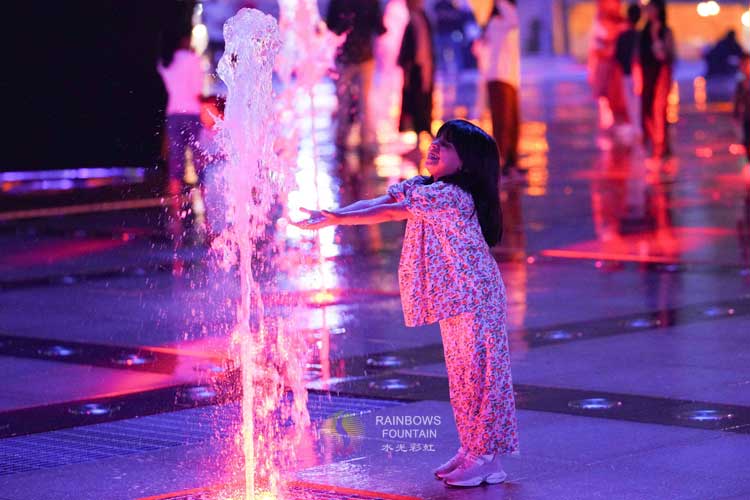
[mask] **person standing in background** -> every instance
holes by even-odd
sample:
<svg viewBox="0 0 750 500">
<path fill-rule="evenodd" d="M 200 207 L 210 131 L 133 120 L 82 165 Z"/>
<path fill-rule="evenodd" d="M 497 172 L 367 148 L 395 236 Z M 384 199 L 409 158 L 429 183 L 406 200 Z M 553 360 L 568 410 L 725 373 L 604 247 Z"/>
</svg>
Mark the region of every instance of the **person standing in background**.
<svg viewBox="0 0 750 500">
<path fill-rule="evenodd" d="M 744 144 L 747 161 L 750 162 L 750 54 L 743 54 L 740 59 L 739 68 L 743 78 L 737 84 L 734 96 L 734 117 L 737 121 L 742 129 L 742 144 Z"/>
<path fill-rule="evenodd" d="M 596 17 L 591 29 L 587 67 L 588 73 L 588 79 L 598 106 L 598 126 L 601 131 L 607 131 L 617 122 L 623 122 L 625 111 L 622 94 L 622 84 L 619 80 L 616 72 L 615 49 L 615 43 L 619 34 L 623 29 L 623 21 L 620 11 L 620 0 L 598 0 Z"/>
<path fill-rule="evenodd" d="M 515 0 L 497 0 L 483 34 L 483 42 L 486 48 L 486 70 L 487 92 L 492 120 L 493 135 L 498 146 L 501 158 L 502 175 L 507 176 L 520 173 L 517 167 L 520 120 L 519 92 L 520 86 L 520 62 L 519 19 Z"/>
<path fill-rule="evenodd" d="M 675 56 L 674 38 L 671 29 L 667 26 L 665 0 L 652 0 L 645 8 L 647 23 L 639 35 L 633 70 L 636 91 L 641 95 L 641 106 L 644 140 L 652 146 L 652 157 L 661 158 L 668 157 L 671 153 L 668 131 L 667 114 L 668 97 L 672 84 L 672 73 Z"/>
<path fill-rule="evenodd" d="M 336 82 L 336 90 L 338 101 L 337 124 L 335 143 L 339 147 L 344 149 L 354 116 L 357 116 L 360 124 L 360 144 L 363 150 L 374 153 L 377 148 L 377 140 L 374 125 L 369 108 L 370 93 L 372 88 L 375 65 L 374 56 L 374 39 L 386 32 L 378 0 L 331 0 L 326 17 L 326 23 L 329 29 L 337 35 L 346 34 L 346 40 L 338 49 L 336 60 L 338 75 Z"/>
<path fill-rule="evenodd" d="M 637 2 L 629 5 L 627 10 L 628 28 L 619 35 L 616 42 L 615 52 L 615 56 L 623 75 L 623 88 L 628 117 L 628 121 L 630 126 L 629 136 L 635 135 L 640 136 L 640 126 L 641 120 L 640 103 L 635 93 L 632 75 L 632 64 L 637 44 L 637 39 L 638 35 L 637 26 L 641 16 L 641 10 Z"/>
<path fill-rule="evenodd" d="M 166 66 L 159 64 L 157 68 L 163 79 L 168 95 L 166 114 L 166 132 L 168 144 L 168 190 L 171 200 L 169 205 L 170 219 L 170 232 L 178 241 L 182 233 L 182 218 L 189 208 L 189 202 L 187 198 L 190 188 L 185 182 L 186 152 L 191 151 L 196 171 L 200 169 L 201 152 L 198 146 L 198 140 L 202 126 L 200 118 L 202 93 L 205 75 L 202 62 L 199 56 L 193 52 L 190 46 L 190 35 L 182 37 L 170 63 Z"/>
<path fill-rule="evenodd" d="M 399 129 L 403 131 L 412 130 L 419 134 L 424 131 L 432 136 L 431 130 L 432 110 L 432 97 L 435 69 L 431 27 L 423 7 L 423 0 L 407 0 L 410 18 L 403 37 L 398 63 L 404 69 L 404 83 L 402 97 L 402 111 Z"/>
<path fill-rule="evenodd" d="M 384 10 L 383 21 L 387 31 L 375 41 L 375 57 L 376 65 L 374 90 L 373 88 L 371 107 L 379 137 L 387 142 L 395 142 L 399 139 L 398 128 L 400 118 L 403 83 L 403 70 L 398 64 L 398 58 L 405 29 L 409 21 L 409 12 L 405 0 L 388 0 Z"/>
</svg>

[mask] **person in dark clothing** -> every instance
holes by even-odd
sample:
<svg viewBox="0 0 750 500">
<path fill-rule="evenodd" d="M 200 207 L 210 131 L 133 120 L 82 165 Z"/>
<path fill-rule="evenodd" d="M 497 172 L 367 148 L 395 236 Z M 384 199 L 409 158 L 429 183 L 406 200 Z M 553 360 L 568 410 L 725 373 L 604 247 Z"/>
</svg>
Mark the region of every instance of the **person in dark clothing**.
<svg viewBox="0 0 750 500">
<path fill-rule="evenodd" d="M 632 64 L 636 49 L 638 36 L 637 25 L 641 16 L 641 11 L 640 6 L 636 3 L 631 3 L 627 10 L 628 28 L 619 35 L 616 41 L 615 54 L 615 58 L 623 75 L 623 87 L 629 122 L 634 127 L 640 127 L 641 116 L 639 103 L 635 95 L 632 74 Z"/>
<path fill-rule="evenodd" d="M 742 139 L 745 149 L 748 161 L 750 162 L 750 55 L 744 53 L 740 59 L 740 70 L 744 78 L 737 83 L 734 98 L 734 117 L 738 122 L 742 128 L 743 135 Z"/>
<path fill-rule="evenodd" d="M 641 95 L 642 122 L 644 139 L 652 145 L 652 157 L 661 158 L 671 155 L 668 131 L 667 114 L 667 102 L 672 83 L 672 73 L 675 56 L 674 37 L 666 22 L 666 6 L 664 0 L 651 0 L 645 10 L 648 21 L 639 35 L 634 66 L 636 89 Z"/>
<path fill-rule="evenodd" d="M 632 73 L 632 61 L 636 45 L 638 34 L 636 26 L 641 16 L 641 10 L 637 2 L 629 5 L 627 10 L 628 28 L 619 35 L 616 41 L 615 57 L 625 75 L 630 76 Z"/>
<path fill-rule="evenodd" d="M 403 37 L 398 62 L 404 71 L 404 82 L 402 98 L 402 110 L 399 128 L 401 131 L 413 130 L 418 134 L 425 131 L 431 135 L 432 103 L 432 95 L 434 84 L 434 56 L 432 40 L 432 31 L 423 7 L 423 0 L 407 0 L 407 4 L 410 14 L 410 19 Z"/>
<path fill-rule="evenodd" d="M 361 145 L 370 148 L 376 147 L 377 141 L 369 107 L 369 98 L 375 67 L 373 44 L 376 37 L 386 32 L 382 17 L 382 12 L 378 0 L 331 0 L 326 17 L 326 24 L 331 31 L 339 35 L 346 33 L 347 37 L 344 43 L 339 47 L 336 58 L 338 77 L 336 84 L 338 103 L 336 143 L 339 147 L 345 145 L 353 118 L 358 115 L 360 125 Z"/>
<path fill-rule="evenodd" d="M 473 15 L 469 12 L 456 6 L 453 0 L 437 0 L 433 6 L 435 24 L 437 61 L 441 71 L 449 71 L 458 72 L 465 68 L 464 53 L 469 43 L 465 29 L 466 25 L 473 21 Z"/>
<path fill-rule="evenodd" d="M 706 77 L 725 75 L 733 76 L 737 73 L 739 60 L 744 53 L 743 49 L 736 39 L 736 32 L 730 29 L 723 38 L 717 42 L 715 46 L 705 53 L 704 57 L 706 64 Z"/>
</svg>

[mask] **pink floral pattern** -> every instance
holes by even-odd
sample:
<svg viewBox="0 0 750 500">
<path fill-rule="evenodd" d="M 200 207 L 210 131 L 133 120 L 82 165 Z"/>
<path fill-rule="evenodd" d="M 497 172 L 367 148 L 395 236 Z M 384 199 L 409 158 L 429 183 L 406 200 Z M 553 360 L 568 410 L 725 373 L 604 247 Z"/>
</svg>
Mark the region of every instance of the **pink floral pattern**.
<svg viewBox="0 0 750 500">
<path fill-rule="evenodd" d="M 415 326 L 439 321 L 448 373 L 451 402 L 461 443 L 466 450 L 480 455 L 517 453 L 519 448 L 507 334 L 505 288 L 497 265 L 483 237 L 471 196 L 455 185 L 439 181 L 427 184 L 428 178 L 419 176 L 389 187 L 388 192 L 395 200 L 404 202 L 411 215 L 407 222 L 399 268 L 399 284 L 406 326 Z"/>
<path fill-rule="evenodd" d="M 440 327 L 448 375 L 451 404 L 461 445 L 467 451 L 479 455 L 519 453 L 519 444 L 508 342 L 505 327 L 505 301 L 489 303 L 478 313 L 466 313 L 440 322 Z"/>
<path fill-rule="evenodd" d="M 426 177 L 418 176 L 389 187 L 388 193 L 398 201 L 404 201 L 412 217 L 407 222 L 398 272 L 401 297 L 406 326 L 416 326 L 432 323 L 478 309 L 489 301 L 498 300 L 503 285 L 498 267 L 482 235 L 471 195 L 454 185 L 439 181 L 427 185 Z"/>
</svg>

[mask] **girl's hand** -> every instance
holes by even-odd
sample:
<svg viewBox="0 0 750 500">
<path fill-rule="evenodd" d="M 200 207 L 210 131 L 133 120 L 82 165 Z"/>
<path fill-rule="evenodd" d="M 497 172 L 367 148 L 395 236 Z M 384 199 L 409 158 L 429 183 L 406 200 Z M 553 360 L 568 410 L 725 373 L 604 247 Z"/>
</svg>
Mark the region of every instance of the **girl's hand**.
<svg viewBox="0 0 750 500">
<path fill-rule="evenodd" d="M 312 230 L 319 229 L 337 224 L 337 215 L 331 212 L 324 210 L 319 211 L 315 210 L 311 210 L 304 208 L 299 209 L 310 216 L 306 219 L 298 222 L 291 221 L 292 225 L 301 229 L 308 230 Z"/>
</svg>

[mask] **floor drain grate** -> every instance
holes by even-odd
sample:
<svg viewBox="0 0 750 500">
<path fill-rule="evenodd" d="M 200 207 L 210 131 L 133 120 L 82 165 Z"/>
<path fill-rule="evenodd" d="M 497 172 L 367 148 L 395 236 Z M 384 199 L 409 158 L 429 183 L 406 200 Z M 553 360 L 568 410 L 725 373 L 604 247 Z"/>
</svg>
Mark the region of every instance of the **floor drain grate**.
<svg viewBox="0 0 750 500">
<path fill-rule="evenodd" d="M 0 476 L 12 474 L 144 453 L 172 447 L 198 444 L 226 434 L 227 429 L 235 428 L 239 419 L 240 405 L 236 403 L 220 406 L 211 406 L 106 423 L 0 440 Z M 308 407 L 312 421 L 319 422 L 330 417 L 346 414 L 362 414 L 404 403 L 393 401 L 333 396 L 311 393 L 308 397 Z"/>
<path fill-rule="evenodd" d="M 334 486 L 332 490 L 313 488 L 315 487 L 295 487 L 288 490 L 284 497 L 296 500 L 407 500 L 418 500 L 404 496 L 357 490 L 353 490 L 341 488 L 342 491 L 337 491 Z M 194 491 L 189 493 L 177 493 L 173 496 L 168 496 L 150 497 L 150 499 L 167 500 L 218 500 L 210 491 Z"/>
</svg>

